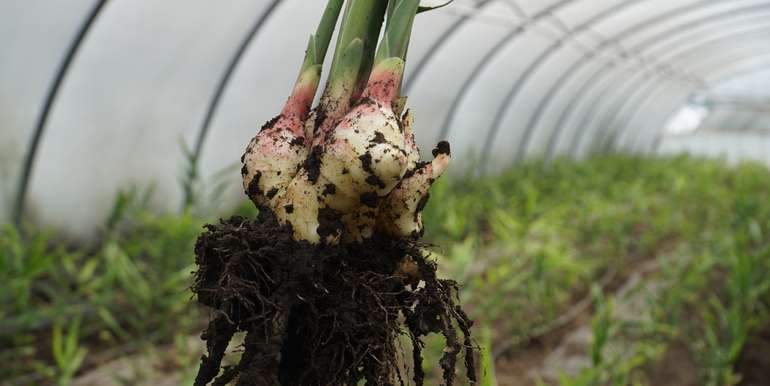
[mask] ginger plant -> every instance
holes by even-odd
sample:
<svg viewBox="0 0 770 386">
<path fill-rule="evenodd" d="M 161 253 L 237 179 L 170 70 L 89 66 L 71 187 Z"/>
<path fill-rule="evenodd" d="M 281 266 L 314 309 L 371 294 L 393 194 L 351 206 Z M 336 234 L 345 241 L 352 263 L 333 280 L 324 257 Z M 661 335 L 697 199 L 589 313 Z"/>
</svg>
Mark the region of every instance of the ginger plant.
<svg viewBox="0 0 770 386">
<path fill-rule="evenodd" d="M 421 212 L 427 202 L 430 185 L 446 170 L 450 159 L 449 144 L 441 141 L 433 151 L 433 161 L 423 163 L 414 138 L 412 113 L 403 110 L 407 99 L 400 94 L 411 31 L 417 14 L 427 8 L 420 7 L 419 0 L 347 0 L 327 82 L 318 105 L 311 109 L 333 31 L 344 0 L 329 0 L 316 33 L 311 36 L 298 79 L 280 114 L 266 123 L 249 143 L 241 159 L 244 191 L 260 210 L 257 220 L 234 217 L 209 226 L 196 242 L 196 281 L 193 287 L 199 302 L 214 309 L 216 313 L 202 337 L 207 343 L 195 385 L 289 385 L 386 385 L 423 384 L 426 376 L 422 369 L 423 336 L 442 333 L 447 344 L 440 362 L 445 385 L 453 385 L 457 358 L 465 351 L 466 375 L 473 383 L 476 379 L 470 321 L 460 307 L 456 282 L 436 277 L 436 264 L 419 240 L 423 230 Z M 243 354 L 237 365 L 221 366 L 226 350 L 236 332 L 246 332 Z M 405 364 L 402 342 L 404 335 L 411 344 L 412 363 Z M 385 22 L 381 42 L 376 43 Z"/>
<path fill-rule="evenodd" d="M 292 226 L 295 239 L 332 244 L 361 241 L 379 230 L 397 237 L 416 237 L 422 230 L 420 215 L 431 183 L 448 167 L 449 145 L 443 142 L 434 151 L 435 159 L 429 163 L 419 162 L 420 154 L 414 140 L 412 114 L 401 112 L 406 99 L 400 95 L 409 36 L 419 5 L 419 0 L 389 2 L 389 17 L 383 38 L 375 55 L 373 41 L 380 32 L 379 21 L 385 7 L 386 1 L 353 1 L 348 4 L 328 83 L 318 106 L 311 112 L 310 108 L 320 77 L 321 64 L 328 43 L 320 33 L 312 37 L 297 84 L 279 116 L 268 122 L 250 142 L 243 157 L 243 180 L 246 193 L 257 206 L 274 212 L 281 223 Z"/>
</svg>

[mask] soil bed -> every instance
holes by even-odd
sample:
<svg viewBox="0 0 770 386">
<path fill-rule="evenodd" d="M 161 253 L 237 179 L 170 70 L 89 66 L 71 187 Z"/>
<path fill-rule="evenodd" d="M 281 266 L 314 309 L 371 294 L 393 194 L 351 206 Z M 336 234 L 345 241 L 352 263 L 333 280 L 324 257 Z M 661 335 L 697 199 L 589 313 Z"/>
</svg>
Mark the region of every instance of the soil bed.
<svg viewBox="0 0 770 386">
<path fill-rule="evenodd" d="M 757 386 L 766 385 L 770 376 L 770 322 L 751 336 L 742 351 L 735 366 L 736 370 L 741 376 L 740 386 Z"/>
</svg>

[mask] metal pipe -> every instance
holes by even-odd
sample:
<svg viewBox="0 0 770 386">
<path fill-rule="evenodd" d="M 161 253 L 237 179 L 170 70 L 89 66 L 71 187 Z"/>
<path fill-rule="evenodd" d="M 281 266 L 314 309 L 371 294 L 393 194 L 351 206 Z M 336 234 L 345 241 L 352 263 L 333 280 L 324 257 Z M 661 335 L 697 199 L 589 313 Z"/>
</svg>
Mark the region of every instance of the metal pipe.
<svg viewBox="0 0 770 386">
<path fill-rule="evenodd" d="M 521 159 L 529 147 L 535 128 L 547 107 L 562 85 L 566 84 L 571 77 L 591 59 L 595 56 L 595 52 L 602 50 L 608 46 L 610 42 L 605 40 L 592 52 L 588 52 L 567 70 L 550 88 L 541 102 L 537 104 L 537 108 L 525 127 L 524 135 L 520 144 L 520 150 L 517 154 L 517 158 Z M 714 5 L 715 1 L 710 0 L 694 3 L 666 13 L 662 15 L 635 25 L 619 33 L 613 40 L 619 40 L 652 27 L 660 23 L 704 7 Z M 657 35 L 660 38 L 668 38 L 671 34 L 689 30 L 710 20 L 714 20 L 716 16 L 712 15 L 704 20 L 700 20 L 670 29 Z M 731 12 L 727 16 L 748 11 L 754 12 L 760 7 L 754 6 Z M 552 135 L 546 147 L 551 148 L 555 139 Z M 720 20 L 724 19 L 726 13 L 719 13 Z M 639 54 L 635 48 L 630 51 Z M 770 6 L 767 4 L 760 4 L 764 7 Z M 657 41 L 657 39 L 647 41 Z"/>
<path fill-rule="evenodd" d="M 442 33 L 439 37 L 428 49 L 425 55 L 423 55 L 413 68 L 413 70 L 408 75 L 404 83 L 404 95 L 408 95 L 414 85 L 421 76 L 423 72 L 431 60 L 436 54 L 465 23 L 472 19 L 472 14 L 464 14 Z M 492 2 L 489 0 L 482 0 L 475 4 L 474 9 L 478 10 Z"/>
<path fill-rule="evenodd" d="M 770 61 L 766 62 L 762 62 L 757 65 L 748 66 L 747 68 L 740 68 L 735 71 L 730 71 L 728 70 L 726 75 L 715 75 L 714 77 L 718 79 L 717 83 L 724 82 L 750 74 L 763 71 L 770 69 Z M 663 131 L 662 127 L 659 127 L 649 146 L 650 152 L 657 152 L 663 137 Z M 756 57 L 752 55 L 748 57 L 744 57 L 743 60 L 748 59 L 753 59 Z"/>
<path fill-rule="evenodd" d="M 692 88 L 685 85 L 673 84 L 654 81 L 650 83 L 649 94 L 640 100 L 638 107 L 633 114 L 628 115 L 627 123 L 623 124 L 623 129 L 618 131 L 618 135 L 613 138 L 613 142 L 608 144 L 608 147 L 614 149 L 623 149 L 629 152 L 634 152 L 638 148 L 635 144 L 638 137 L 632 134 L 642 132 L 642 130 L 635 131 L 633 123 L 640 111 L 647 111 L 657 108 L 662 108 L 666 110 L 672 110 L 678 107 L 677 101 L 680 100 L 682 95 L 688 95 Z M 643 121 L 638 126 L 642 126 L 654 120 L 653 118 L 659 116 L 652 114 L 642 114 Z M 655 95 L 657 98 L 650 98 Z"/>
<path fill-rule="evenodd" d="M 457 111 L 465 96 L 481 75 L 496 56 L 504 52 L 504 47 L 526 30 L 527 24 L 518 26 L 507 33 L 491 47 L 472 70 L 453 99 L 447 114 L 441 127 L 438 135 L 437 140 L 442 140 L 447 138 L 455 120 Z M 575 0 L 569 0 L 557 3 L 537 13 L 530 18 L 530 23 L 536 22 L 560 8 L 568 5 Z"/>
<path fill-rule="evenodd" d="M 493 45 L 491 49 L 487 51 L 462 84 L 458 92 L 453 99 L 447 114 L 437 136 L 436 141 L 447 139 L 449 133 L 450 127 L 454 124 L 454 120 L 458 109 L 468 91 L 477 81 L 487 63 L 493 61 L 495 57 L 503 52 L 503 47 L 513 38 L 521 33 L 525 30 L 521 25 L 507 33 Z"/>
<path fill-rule="evenodd" d="M 715 22 L 721 23 L 727 18 L 735 16 L 752 15 L 759 10 L 770 9 L 770 4 L 760 4 L 748 7 L 736 9 L 729 12 L 711 15 L 668 29 L 649 38 L 640 44 L 635 45 L 631 50 L 638 53 L 650 46 L 660 41 L 690 31 L 697 26 L 707 26 Z M 562 133 L 566 118 L 571 115 L 578 103 L 591 85 L 595 83 L 597 78 L 606 74 L 606 70 L 614 67 L 616 63 L 611 63 L 600 68 L 591 75 L 589 79 L 580 89 L 560 116 L 547 142 L 546 158 L 551 159 L 555 153 L 558 140 Z M 587 54 L 571 65 L 567 70 L 554 84 L 538 106 L 538 110 L 533 117 L 534 123 L 530 124 L 530 131 L 538 123 L 541 114 L 545 111 L 554 98 L 569 81 L 572 77 L 588 64 L 593 56 Z M 603 48 L 601 44 L 597 49 Z"/>
<path fill-rule="evenodd" d="M 753 59 L 757 57 L 752 46 L 748 46 L 750 49 L 749 55 L 745 55 L 742 51 L 738 57 L 732 57 L 726 61 L 720 60 L 717 65 L 711 64 L 703 67 L 705 69 L 711 69 L 715 68 L 721 69 L 726 67 L 729 68 L 735 65 L 735 63 L 740 63 L 747 59 Z M 642 135 L 649 130 L 647 130 L 641 129 L 637 131 L 635 140 L 631 144 L 632 149 L 641 148 L 639 144 Z M 650 90 L 650 94 L 644 96 L 643 102 L 654 94 L 655 89 L 654 88 Z M 678 109 L 682 102 L 674 103 L 675 107 Z M 656 126 L 652 126 L 654 129 L 649 132 L 655 132 Z M 688 95 L 691 93 L 689 92 L 683 92 L 683 94 Z M 663 121 L 661 122 L 660 130 L 662 130 Z M 712 77 L 713 71 L 707 76 Z M 684 97 L 681 97 L 676 100 L 680 100 Z M 638 109 L 634 114 L 638 114 Z M 768 51 L 765 55 L 770 54 Z"/>
<path fill-rule="evenodd" d="M 598 70 L 592 80 L 584 85 L 579 92 L 575 93 L 575 96 L 570 103 L 569 107 L 561 117 L 557 126 L 557 130 L 561 130 L 568 115 L 567 113 L 571 114 L 578 101 L 582 99 L 594 85 L 600 84 L 602 82 L 596 80 L 607 74 L 607 69 L 608 69 L 614 66 L 611 64 Z M 577 137 L 580 131 L 574 131 L 570 149 L 570 154 L 575 155 L 579 148 L 579 144 L 588 136 L 583 135 L 579 140 Z M 588 128 L 587 124 L 588 120 L 594 116 L 593 112 L 596 108 L 592 108 L 588 114 L 584 114 L 577 128 Z M 600 102 L 613 100 L 612 98 L 608 98 L 607 94 L 614 89 L 608 87 L 604 89 L 599 93 L 600 97 L 598 99 Z M 663 38 L 657 36 L 652 39 L 648 39 L 648 42 L 654 42 L 659 38 Z M 601 103 L 598 107 L 604 107 Z M 590 127 L 595 129 L 594 125 Z"/>
<path fill-rule="evenodd" d="M 653 77 L 645 86 L 635 88 L 628 94 L 627 98 L 621 102 L 621 108 L 617 110 L 610 121 L 610 125 L 620 117 L 627 106 L 631 106 L 630 114 L 625 114 L 629 117 L 628 122 L 632 122 L 634 118 L 642 109 L 651 94 L 656 90 L 658 85 Z M 759 29 L 736 34 L 728 34 L 711 40 L 696 47 L 701 48 L 711 51 L 713 49 L 712 45 L 719 42 L 726 40 L 738 39 L 740 37 L 749 37 L 754 35 L 763 36 L 770 30 L 770 26 L 766 25 Z M 630 102 L 637 94 L 641 96 L 638 103 L 630 104 Z M 753 49 L 754 46 L 736 46 L 739 47 L 749 47 Z M 679 54 L 674 57 L 687 56 Z M 692 52 L 691 49 L 682 53 Z M 722 54 L 725 50 L 718 50 Z M 628 129 L 623 130 L 628 132 Z"/>
<path fill-rule="evenodd" d="M 654 125 L 650 130 L 646 129 L 653 120 L 645 118 L 645 114 L 640 114 L 645 108 L 651 100 L 658 100 L 653 96 L 657 95 L 657 85 L 652 87 L 648 93 L 643 93 L 639 103 L 628 120 L 628 125 L 624 126 L 624 132 L 630 132 L 631 137 L 630 141 L 627 145 L 631 150 L 642 149 L 640 143 L 645 143 L 645 134 L 648 132 L 656 132 Z M 681 100 L 692 93 L 692 90 L 685 90 L 681 93 L 683 96 L 675 98 L 677 108 L 683 103 Z M 748 58 L 756 58 L 757 54 L 754 50 L 754 46 L 742 46 L 750 48 Z M 640 125 L 634 125 L 635 119 L 638 115 L 643 123 Z M 759 49 L 769 49 L 766 44 Z M 766 52 L 761 56 L 770 55 L 770 52 Z M 639 130 L 634 130 L 635 126 L 639 126 Z M 704 68 L 706 71 L 712 67 Z M 673 94 L 678 96 L 678 92 Z M 645 126 L 645 121 L 649 122 Z M 746 59 L 745 56 L 740 59 Z"/>
<path fill-rule="evenodd" d="M 18 226 L 21 224 L 29 184 L 39 145 L 45 130 L 47 121 L 61 86 L 85 38 L 108 0 L 98 0 L 92 7 L 78 29 L 57 69 L 55 77 L 48 90 L 41 110 L 38 116 L 33 134 L 26 151 L 20 175 L 12 217 L 14 224 Z"/>
<path fill-rule="evenodd" d="M 502 103 L 497 111 L 481 152 L 481 159 L 479 165 L 482 171 L 486 168 L 491 150 L 492 145 L 507 113 L 508 108 L 512 105 L 518 94 L 529 79 L 546 60 L 563 45 L 566 40 L 573 36 L 565 36 L 557 40 L 537 57 L 516 80 L 511 88 L 505 96 Z M 627 0 L 602 11 L 569 32 L 572 34 L 586 30 L 600 21 L 608 18 L 639 1 L 646 1 L 644 0 Z M 515 161 L 520 160 L 522 156 L 521 153 L 522 147 L 521 145 L 515 155 Z M 527 133 L 525 132 L 525 138 L 521 141 L 524 143 L 528 142 Z"/>
<path fill-rule="evenodd" d="M 225 90 L 229 83 L 234 72 L 241 60 L 250 43 L 254 40 L 265 23 L 273 13 L 281 1 L 279 0 L 273 0 L 261 14 L 257 18 L 243 37 L 224 70 L 216 87 L 208 102 L 204 117 L 199 128 L 192 154 L 192 158 L 193 162 L 197 163 L 202 152 L 203 146 L 208 134 L 213 117 L 218 107 Z M 188 204 L 192 199 L 190 191 L 186 191 L 183 203 Z"/>
<path fill-rule="evenodd" d="M 622 92 L 618 93 L 619 97 L 615 98 L 606 98 L 614 101 L 610 110 L 610 114 L 599 121 L 600 122 L 595 129 L 600 131 L 602 137 L 606 137 L 607 131 L 611 128 L 613 124 L 631 104 L 630 103 L 642 88 L 634 81 L 630 80 L 626 82 L 626 87 L 622 89 Z M 670 61 L 684 57 L 689 54 L 696 53 L 701 47 L 708 47 L 719 41 L 731 39 L 736 39 L 748 35 L 756 35 L 758 31 L 753 30 L 746 33 L 730 34 L 724 35 L 714 39 L 709 40 L 670 57 L 664 60 Z M 634 73 L 631 78 L 639 78 L 644 82 L 644 78 L 640 78 L 639 75 L 647 75 L 643 73 Z"/>
</svg>

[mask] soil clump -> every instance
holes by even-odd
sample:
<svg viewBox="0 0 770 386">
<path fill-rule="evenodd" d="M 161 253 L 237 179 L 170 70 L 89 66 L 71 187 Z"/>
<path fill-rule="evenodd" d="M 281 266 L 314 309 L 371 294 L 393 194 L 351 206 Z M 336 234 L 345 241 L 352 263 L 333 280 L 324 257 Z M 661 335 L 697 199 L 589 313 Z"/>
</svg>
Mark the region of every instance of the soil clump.
<svg viewBox="0 0 770 386">
<path fill-rule="evenodd" d="M 356 385 L 363 379 L 366 385 L 423 385 L 425 376 L 422 370 L 422 338 L 431 333 L 443 334 L 447 345 L 439 362 L 445 385 L 453 385 L 458 358 L 464 358 L 467 376 L 475 381 L 474 347 L 470 335 L 471 322 L 460 307 L 456 281 L 436 278 L 436 265 L 427 255 L 426 246 L 415 239 L 400 239 L 379 235 L 360 243 L 341 245 L 312 244 L 293 240 L 290 226 L 281 226 L 269 210 L 262 210 L 256 220 L 236 216 L 207 227 L 195 246 L 197 270 L 193 290 L 199 302 L 213 309 L 215 314 L 201 337 L 207 342 L 207 354 L 203 355 L 195 385 L 224 385 L 233 382 L 239 386 Z M 235 332 L 246 332 L 241 359 L 237 365 L 221 367 L 225 352 Z M 401 335 L 411 342 L 411 359 L 405 365 L 403 349 L 398 342 Z"/>
</svg>

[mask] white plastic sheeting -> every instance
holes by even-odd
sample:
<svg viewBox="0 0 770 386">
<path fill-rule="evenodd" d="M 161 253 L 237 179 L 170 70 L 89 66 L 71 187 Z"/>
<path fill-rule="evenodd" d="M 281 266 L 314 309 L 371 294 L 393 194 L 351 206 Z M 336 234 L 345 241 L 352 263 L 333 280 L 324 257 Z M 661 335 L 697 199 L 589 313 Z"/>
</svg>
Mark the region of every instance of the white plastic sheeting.
<svg viewBox="0 0 770 386">
<path fill-rule="evenodd" d="M 728 162 L 732 164 L 743 161 L 758 161 L 770 166 L 770 136 L 756 132 L 745 133 L 715 132 L 705 132 L 674 137 L 668 137 L 663 141 L 659 150 L 663 154 L 669 154 L 688 153 L 703 156 L 710 156 L 723 158 Z"/>
<path fill-rule="evenodd" d="M 660 152 L 665 154 L 685 152 L 696 154 L 723 157 L 729 162 L 737 162 L 745 160 L 754 160 L 770 165 L 770 102 L 770 68 L 733 78 L 718 84 L 698 95 L 700 102 L 708 107 L 709 112 L 696 131 L 682 134 L 672 133 L 663 137 L 659 148 Z"/>
<path fill-rule="evenodd" d="M 230 188 L 222 204 L 241 199 L 236 163 L 244 145 L 262 123 L 277 113 L 295 77 L 307 39 L 325 3 L 321 0 L 236 0 L 225 2 L 198 0 L 107 0 L 90 23 L 85 23 L 97 0 L 58 2 L 33 0 L 0 3 L 0 118 L 0 222 L 10 221 L 13 213 L 86 235 L 100 224 L 120 188 L 154 185 L 157 208 L 179 209 L 184 195 L 179 181 L 187 167 L 183 148 L 193 149 L 203 183 L 222 170 Z M 667 152 L 673 149 L 662 133 L 665 121 L 696 92 L 747 92 L 735 82 L 768 90 L 770 57 L 770 0 L 457 0 L 451 7 L 418 16 L 407 69 L 410 103 L 415 112 L 419 145 L 427 149 L 446 137 L 453 145 L 457 170 L 474 160 L 479 170 L 496 171 L 528 156 L 583 155 L 596 150 L 654 151 L 662 142 Z M 725 130 L 761 131 L 766 112 L 714 109 L 704 122 L 702 131 Z M 66 53 L 74 52 L 52 101 L 46 123 L 37 125 Z M 85 29 L 84 38 L 70 51 L 79 30 Z M 30 171 L 26 186 L 20 183 L 25 170 Z M 206 114 L 213 105 L 210 124 L 204 125 Z M 218 103 L 211 103 L 221 86 Z M 235 55 L 244 43 L 243 56 Z"/>
</svg>

